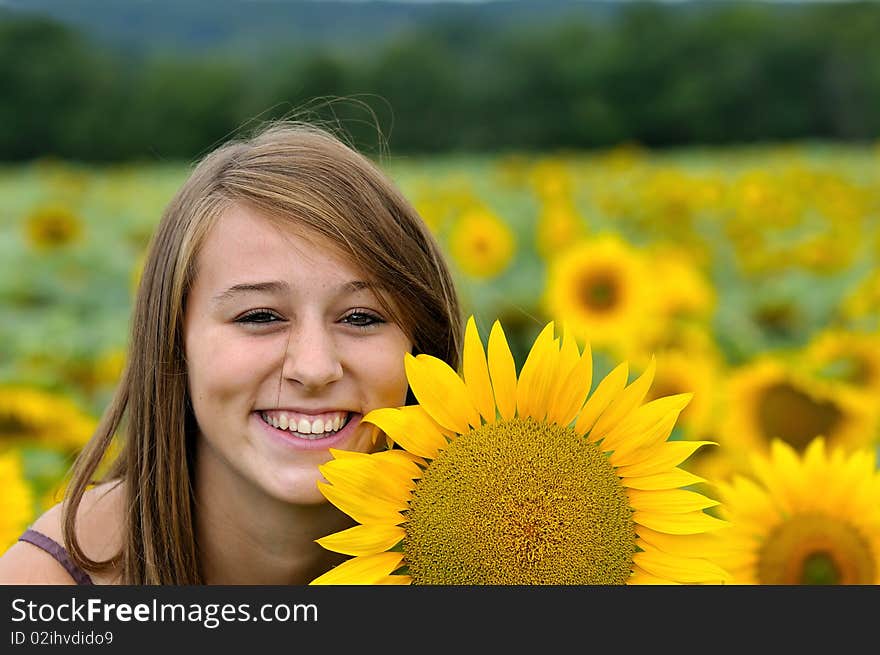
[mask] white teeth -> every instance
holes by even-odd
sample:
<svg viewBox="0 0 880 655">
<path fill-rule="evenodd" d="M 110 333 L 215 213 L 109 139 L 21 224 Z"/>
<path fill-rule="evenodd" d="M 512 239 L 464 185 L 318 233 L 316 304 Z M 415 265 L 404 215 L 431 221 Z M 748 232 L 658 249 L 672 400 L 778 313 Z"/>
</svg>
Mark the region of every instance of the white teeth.
<svg viewBox="0 0 880 655">
<path fill-rule="evenodd" d="M 332 418 L 323 419 L 319 418 L 311 422 L 305 418 L 301 418 L 297 421 L 285 413 L 281 413 L 277 415 L 270 415 L 266 413 L 261 413 L 262 420 L 278 429 L 288 430 L 305 439 L 314 440 L 336 432 L 347 424 L 350 413 L 338 413 Z"/>
</svg>

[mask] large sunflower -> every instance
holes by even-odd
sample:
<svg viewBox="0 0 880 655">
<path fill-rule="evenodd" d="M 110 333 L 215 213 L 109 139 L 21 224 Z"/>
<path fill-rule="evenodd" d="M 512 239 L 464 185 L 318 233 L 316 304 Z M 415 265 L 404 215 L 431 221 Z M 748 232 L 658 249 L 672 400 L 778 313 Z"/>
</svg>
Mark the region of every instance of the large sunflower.
<svg viewBox="0 0 880 655">
<path fill-rule="evenodd" d="M 717 558 L 732 575 L 734 584 L 880 584 L 880 473 L 876 470 L 874 454 L 869 450 L 847 452 L 839 448 L 828 454 L 824 437 L 817 437 L 800 456 L 790 445 L 774 440 L 768 455 L 753 457 L 753 476 L 738 475 L 729 483 L 719 483 L 723 502 L 720 512 L 730 521 L 728 526 L 712 535 L 719 543 Z"/>
<path fill-rule="evenodd" d="M 466 327 L 462 378 L 441 360 L 426 355 L 406 356 L 406 374 L 419 406 L 376 409 L 363 418 L 399 447 L 372 454 L 333 451 L 334 458 L 320 468 L 327 481 L 318 485 L 328 500 L 361 524 L 318 540 L 322 547 L 354 557 L 314 580 L 313 584 L 575 584 L 719 583 L 727 574 L 693 547 L 692 538 L 725 524 L 702 510 L 718 503 L 685 487 L 703 480 L 677 466 L 707 441 L 668 441 L 668 436 L 691 394 L 679 394 L 641 404 L 653 380 L 654 362 L 628 386 L 628 363 L 619 364 L 590 393 L 593 365 L 589 345 L 581 352 L 567 328 L 559 341 L 550 322 L 535 340 L 519 374 L 500 323 L 495 321 L 488 340 L 488 358 L 472 317 Z"/>
</svg>

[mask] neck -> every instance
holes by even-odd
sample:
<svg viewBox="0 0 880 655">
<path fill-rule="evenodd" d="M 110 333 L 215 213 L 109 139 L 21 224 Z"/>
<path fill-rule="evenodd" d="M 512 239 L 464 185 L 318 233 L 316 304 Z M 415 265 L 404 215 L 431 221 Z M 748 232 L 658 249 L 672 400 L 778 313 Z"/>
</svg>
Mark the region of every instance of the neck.
<svg viewBox="0 0 880 655">
<path fill-rule="evenodd" d="M 221 484 L 197 464 L 195 518 L 200 560 L 205 583 L 211 585 L 305 585 L 346 558 L 341 555 L 328 551 L 314 541 L 319 538 L 353 525 L 351 520 L 329 503 L 296 505 L 273 498 L 244 478 L 237 475 L 225 476 Z"/>
</svg>

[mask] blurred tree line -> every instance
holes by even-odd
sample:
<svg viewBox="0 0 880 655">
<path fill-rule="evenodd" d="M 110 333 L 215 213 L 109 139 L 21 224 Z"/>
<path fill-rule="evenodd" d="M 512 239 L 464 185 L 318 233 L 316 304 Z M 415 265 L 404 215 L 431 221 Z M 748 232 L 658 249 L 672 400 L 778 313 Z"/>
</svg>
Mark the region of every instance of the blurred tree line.
<svg viewBox="0 0 880 655">
<path fill-rule="evenodd" d="M 804 138 L 866 140 L 880 137 L 880 4 L 862 2 L 796 5 L 788 8 L 756 3 L 719 4 L 701 11 L 682 13 L 667 5 L 635 2 L 610 21 L 597 24 L 582 20 L 493 30 L 453 19 L 394 38 L 364 54 L 330 48 L 284 49 L 256 62 L 227 53 L 136 56 L 101 46 L 57 22 L 0 14 L 0 160 L 13 161 L 49 155 L 91 161 L 194 158 L 252 121 L 280 116 L 309 105 L 314 117 L 339 121 L 361 147 L 375 142 L 377 122 L 393 152 L 486 151 L 602 147 L 626 141 L 652 146 L 736 143 Z M 359 102 L 310 104 L 315 97 L 358 98 Z"/>
</svg>

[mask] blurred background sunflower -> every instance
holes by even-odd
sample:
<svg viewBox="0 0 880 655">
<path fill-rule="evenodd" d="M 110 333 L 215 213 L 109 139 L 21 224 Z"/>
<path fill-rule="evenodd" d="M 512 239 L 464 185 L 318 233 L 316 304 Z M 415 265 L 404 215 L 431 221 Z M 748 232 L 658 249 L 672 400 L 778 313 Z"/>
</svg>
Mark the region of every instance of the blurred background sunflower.
<svg viewBox="0 0 880 655">
<path fill-rule="evenodd" d="M 35 507 L 32 489 L 25 477 L 25 473 L 19 456 L 13 452 L 0 453 L 0 489 L 2 489 L 3 510 L 0 514 L 0 552 L 4 551 L 16 542 L 19 536 L 27 527 L 32 519 Z"/>
<path fill-rule="evenodd" d="M 823 437 L 817 437 L 800 453 L 784 442 L 774 441 L 767 454 L 753 456 L 749 471 L 720 486 L 723 503 L 720 511 L 730 524 L 712 534 L 719 541 L 711 547 L 732 575 L 734 584 L 827 585 L 874 585 L 880 583 L 880 478 L 873 450 L 859 449 L 847 451 L 841 448 L 828 449 Z"/>
<path fill-rule="evenodd" d="M 62 205 L 51 205 L 37 208 L 27 217 L 25 226 L 28 243 L 34 248 L 47 251 L 64 247 L 75 242 L 81 237 L 82 229 L 82 222 L 69 207 Z"/>
</svg>

